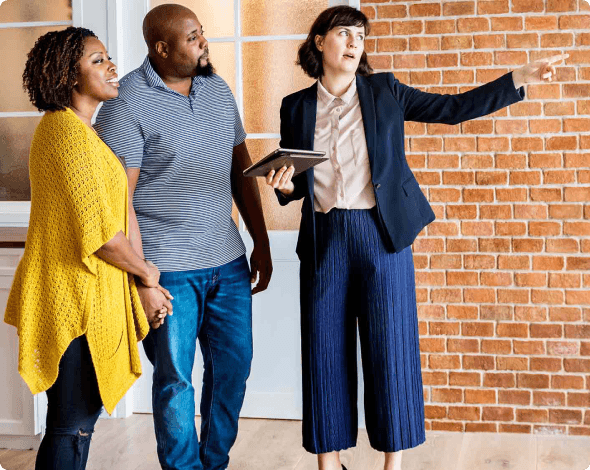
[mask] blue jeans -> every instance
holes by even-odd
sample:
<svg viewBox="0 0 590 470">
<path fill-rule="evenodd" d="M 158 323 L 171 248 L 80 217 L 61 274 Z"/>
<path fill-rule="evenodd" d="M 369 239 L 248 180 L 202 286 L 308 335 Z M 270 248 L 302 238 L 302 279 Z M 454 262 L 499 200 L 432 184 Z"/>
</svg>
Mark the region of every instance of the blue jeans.
<svg viewBox="0 0 590 470">
<path fill-rule="evenodd" d="M 102 403 L 99 392 L 96 376 L 85 335 L 73 340 L 60 360 L 58 377 L 55 383 L 47 390 L 48 406 L 46 422 L 46 433 L 42 440 L 36 459 L 35 470 L 82 470 L 86 468 L 90 443 L 93 431 L 102 409 Z"/>
<path fill-rule="evenodd" d="M 167 317 L 160 329 L 152 330 L 143 343 L 147 357 L 154 366 L 152 400 L 158 456 L 163 470 L 222 470 L 228 468 L 229 452 L 237 436 L 239 412 L 242 406 L 252 358 L 252 309 L 250 273 L 246 257 L 243 256 L 220 267 L 179 272 L 163 272 L 159 283 L 173 294 L 174 315 Z M 200 409 L 201 416 L 200 446 L 195 426 L 194 388 L 191 380 L 197 340 L 198 338 L 204 361 L 204 371 Z"/>
</svg>

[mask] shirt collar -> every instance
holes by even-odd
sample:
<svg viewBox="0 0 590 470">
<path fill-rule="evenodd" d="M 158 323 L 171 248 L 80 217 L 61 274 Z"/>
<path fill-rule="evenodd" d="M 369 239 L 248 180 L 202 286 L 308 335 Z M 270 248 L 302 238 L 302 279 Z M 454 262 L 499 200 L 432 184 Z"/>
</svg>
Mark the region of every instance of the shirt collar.
<svg viewBox="0 0 590 470">
<path fill-rule="evenodd" d="M 146 78 L 148 85 L 153 88 L 158 87 L 166 89 L 170 88 L 164 83 L 162 79 L 154 69 L 147 55 L 142 65 Z M 203 83 L 205 77 L 201 76 L 196 76 L 192 78 L 192 83 L 190 95 L 196 94 L 199 85 Z"/>
<path fill-rule="evenodd" d="M 331 94 L 326 89 L 322 84 L 320 80 L 318 80 L 317 94 L 318 100 L 320 100 L 325 106 L 329 106 L 332 102 L 338 98 Z M 346 91 L 339 97 L 344 103 L 348 105 L 354 97 L 357 91 L 356 76 L 353 80 Z"/>
</svg>

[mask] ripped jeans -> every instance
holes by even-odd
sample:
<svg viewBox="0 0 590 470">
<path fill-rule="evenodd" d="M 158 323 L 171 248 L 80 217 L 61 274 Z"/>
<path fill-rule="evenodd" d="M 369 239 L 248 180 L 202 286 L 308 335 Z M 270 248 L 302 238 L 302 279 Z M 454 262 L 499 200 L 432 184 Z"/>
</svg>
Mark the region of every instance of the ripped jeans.
<svg viewBox="0 0 590 470">
<path fill-rule="evenodd" d="M 46 433 L 41 443 L 36 459 L 35 470 L 85 470 L 91 438 L 94 428 L 102 409 L 102 403 L 99 393 L 96 376 L 85 335 L 73 340 L 60 361 L 58 379 L 47 391 L 48 405 L 46 428 Z"/>
</svg>

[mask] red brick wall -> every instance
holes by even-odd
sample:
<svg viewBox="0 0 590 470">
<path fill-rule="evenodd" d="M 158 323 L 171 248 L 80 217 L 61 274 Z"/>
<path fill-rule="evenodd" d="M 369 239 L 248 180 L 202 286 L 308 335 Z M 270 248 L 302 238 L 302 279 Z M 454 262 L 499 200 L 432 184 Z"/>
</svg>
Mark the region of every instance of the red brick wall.
<svg viewBox="0 0 590 470">
<path fill-rule="evenodd" d="M 438 217 L 414 243 L 426 407 L 427 429 L 438 430 L 581 434 L 590 435 L 590 173 L 590 6 L 583 0 L 403 1 L 365 0 L 361 8 L 372 21 L 372 33 L 365 44 L 375 71 L 393 71 L 400 82 L 432 92 L 457 93 L 494 79 L 508 71 L 538 58 L 568 51 L 570 58 L 558 68 L 558 82 L 527 87 L 527 100 L 492 115 L 456 126 L 415 123 L 406 123 L 406 157 Z"/>
</svg>

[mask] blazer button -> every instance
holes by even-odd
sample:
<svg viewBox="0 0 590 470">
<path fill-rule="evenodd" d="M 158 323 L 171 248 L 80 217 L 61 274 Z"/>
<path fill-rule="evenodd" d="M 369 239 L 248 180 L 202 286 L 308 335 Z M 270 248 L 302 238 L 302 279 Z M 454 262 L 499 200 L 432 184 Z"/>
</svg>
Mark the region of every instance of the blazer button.
<svg viewBox="0 0 590 470">
<path fill-rule="evenodd" d="M 381 185 L 378 183 L 374 185 L 375 190 L 376 189 L 379 189 Z"/>
</svg>

